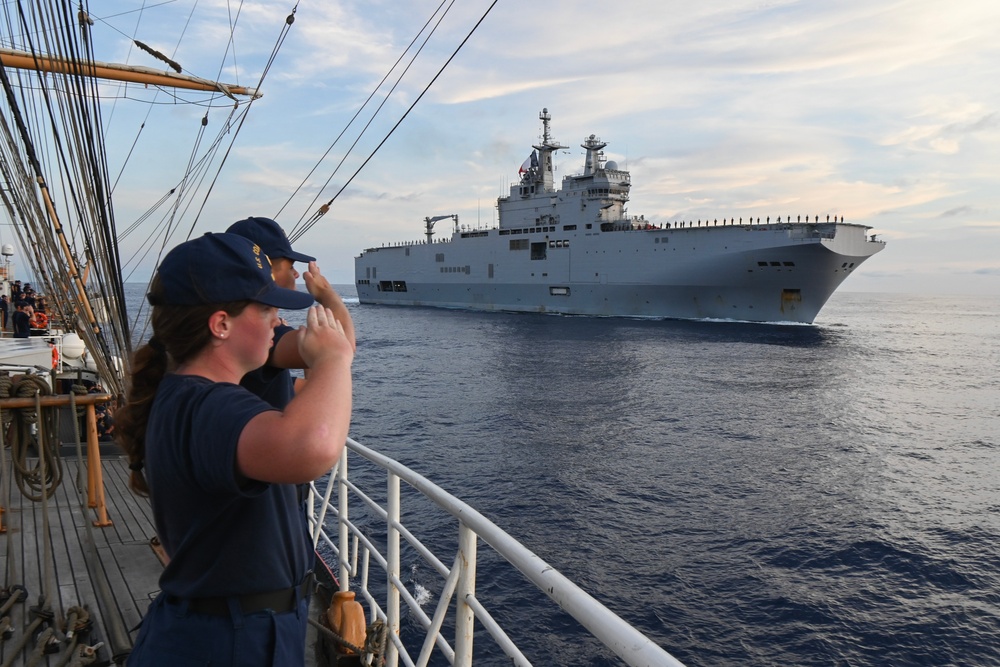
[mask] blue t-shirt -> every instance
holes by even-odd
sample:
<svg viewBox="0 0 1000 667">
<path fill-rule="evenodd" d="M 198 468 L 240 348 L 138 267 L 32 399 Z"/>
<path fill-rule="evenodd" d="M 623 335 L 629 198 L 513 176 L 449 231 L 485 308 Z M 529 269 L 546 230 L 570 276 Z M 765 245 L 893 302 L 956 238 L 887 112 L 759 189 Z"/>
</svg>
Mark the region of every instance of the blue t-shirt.
<svg viewBox="0 0 1000 667">
<path fill-rule="evenodd" d="M 232 383 L 216 383 L 199 376 L 167 374 L 159 385 L 147 425 L 145 474 L 150 488 L 154 520 L 159 538 L 171 559 L 160 578 L 162 592 L 181 598 L 225 596 L 261 592 L 293 587 L 300 583 L 312 565 L 312 547 L 305 517 L 297 501 L 295 485 L 266 483 L 245 478 L 237 470 L 236 458 L 237 444 L 243 428 L 254 416 L 273 408 L 243 388 Z"/>
<path fill-rule="evenodd" d="M 30 335 L 30 318 L 26 311 L 15 311 L 12 316 L 13 337 L 24 338 L 28 338 Z"/>
<path fill-rule="evenodd" d="M 248 373 L 242 378 L 240 384 L 275 408 L 283 410 L 294 396 L 294 383 L 289 370 L 265 364 L 264 366 Z M 279 340 L 287 333 L 295 331 L 293 327 L 285 325 L 280 325 L 274 329 L 273 342 L 271 350 L 272 354 Z"/>
</svg>

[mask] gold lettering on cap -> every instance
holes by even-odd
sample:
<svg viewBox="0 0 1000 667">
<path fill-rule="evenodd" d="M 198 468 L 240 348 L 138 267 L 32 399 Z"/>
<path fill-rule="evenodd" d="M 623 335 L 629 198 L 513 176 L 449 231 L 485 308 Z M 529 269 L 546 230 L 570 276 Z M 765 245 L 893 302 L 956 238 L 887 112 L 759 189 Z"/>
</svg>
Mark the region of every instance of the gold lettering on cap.
<svg viewBox="0 0 1000 667">
<path fill-rule="evenodd" d="M 263 266 L 260 255 L 261 255 L 261 248 L 256 244 L 253 245 L 253 250 L 257 267 L 262 270 Z"/>
</svg>

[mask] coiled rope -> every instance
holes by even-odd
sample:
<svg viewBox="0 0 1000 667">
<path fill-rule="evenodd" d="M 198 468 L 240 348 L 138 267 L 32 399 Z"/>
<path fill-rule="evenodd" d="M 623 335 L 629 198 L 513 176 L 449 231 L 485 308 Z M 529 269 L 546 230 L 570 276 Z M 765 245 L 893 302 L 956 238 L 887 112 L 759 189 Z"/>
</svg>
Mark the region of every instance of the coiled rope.
<svg viewBox="0 0 1000 667">
<path fill-rule="evenodd" d="M 51 497 L 61 482 L 63 471 L 62 461 L 59 455 L 59 443 L 56 411 L 51 410 L 43 411 L 41 422 L 36 407 L 2 410 L 2 427 L 6 432 L 5 442 L 10 448 L 15 481 L 22 494 L 27 498 L 36 502 Z M 51 391 L 44 378 L 38 376 L 23 375 L 11 377 L 0 375 L 0 398 L 17 397 L 27 398 L 39 395 L 50 395 Z M 29 460 L 29 454 L 37 454 L 33 462 Z"/>
</svg>

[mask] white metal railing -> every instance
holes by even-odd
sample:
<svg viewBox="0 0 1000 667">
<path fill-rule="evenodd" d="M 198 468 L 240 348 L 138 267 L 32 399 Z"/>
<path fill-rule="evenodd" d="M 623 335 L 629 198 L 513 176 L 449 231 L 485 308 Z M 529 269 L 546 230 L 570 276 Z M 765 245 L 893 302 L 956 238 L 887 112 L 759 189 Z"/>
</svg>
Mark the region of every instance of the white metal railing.
<svg viewBox="0 0 1000 667">
<path fill-rule="evenodd" d="M 324 545 L 335 555 L 341 590 L 354 589 L 368 604 L 370 620 L 380 619 L 387 624 L 389 640 L 385 658 L 387 667 L 397 667 L 399 658 L 410 667 L 427 665 L 436 646 L 450 663 L 464 667 L 472 664 L 474 625 L 477 620 L 515 665 L 532 665 L 476 596 L 477 546 L 482 540 L 629 665 L 684 667 L 681 663 L 470 506 L 398 462 L 376 452 L 349 438 L 340 462 L 325 479 L 311 485 L 309 516 L 315 546 Z M 458 547 L 449 567 L 401 523 L 401 482 L 405 482 L 458 522 Z M 445 580 L 432 618 L 427 616 L 401 579 L 401 538 Z M 387 486 L 384 508 L 348 478 L 348 453 L 357 454 L 384 471 Z M 409 615 L 421 624 L 426 634 L 416 661 L 400 638 L 402 602 L 407 604 Z M 365 534 L 370 526 L 360 526 L 351 518 L 350 507 L 368 507 L 363 516 L 377 516 L 385 527 L 384 540 Z M 385 599 L 380 603 L 370 588 L 372 558 L 386 580 Z M 450 613 L 454 627 L 453 646 L 442 632 L 442 626 Z M 336 542 L 326 527 L 336 522 Z M 359 505 L 348 505 L 352 496 Z"/>
</svg>

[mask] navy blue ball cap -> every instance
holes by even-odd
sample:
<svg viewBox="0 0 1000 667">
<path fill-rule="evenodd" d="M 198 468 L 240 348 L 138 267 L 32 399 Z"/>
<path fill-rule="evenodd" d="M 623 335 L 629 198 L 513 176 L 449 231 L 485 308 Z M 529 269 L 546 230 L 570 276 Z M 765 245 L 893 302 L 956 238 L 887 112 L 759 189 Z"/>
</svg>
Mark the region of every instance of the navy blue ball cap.
<svg viewBox="0 0 1000 667">
<path fill-rule="evenodd" d="M 310 294 L 280 287 L 273 280 L 269 261 L 259 245 L 239 235 L 226 233 L 220 234 L 207 233 L 201 237 L 183 243 L 175 247 L 165 256 L 157 270 L 162 289 L 163 305 L 190 305 L 218 304 L 248 300 L 279 308 L 302 309 L 314 304 Z"/>
<path fill-rule="evenodd" d="M 271 259 L 286 258 L 293 261 L 306 262 L 315 261 L 315 257 L 296 252 L 292 249 L 286 234 L 277 222 L 271 219 L 262 217 L 250 217 L 232 224 L 226 231 L 249 239 L 261 247 L 266 255 Z"/>
</svg>

